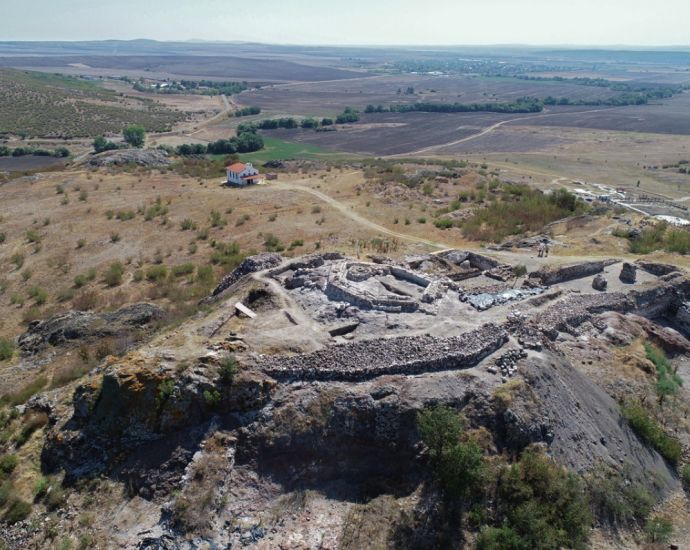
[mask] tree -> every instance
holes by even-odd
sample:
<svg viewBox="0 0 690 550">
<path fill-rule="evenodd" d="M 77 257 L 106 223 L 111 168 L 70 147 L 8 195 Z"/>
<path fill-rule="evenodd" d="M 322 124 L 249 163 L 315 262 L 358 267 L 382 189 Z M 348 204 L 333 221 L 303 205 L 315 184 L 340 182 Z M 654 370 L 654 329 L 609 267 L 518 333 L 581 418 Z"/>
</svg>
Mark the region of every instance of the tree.
<svg viewBox="0 0 690 550">
<path fill-rule="evenodd" d="M 140 125 L 129 125 L 123 129 L 123 137 L 126 142 L 130 145 L 134 147 L 143 147 L 145 140 L 145 135 L 146 135 L 144 127 Z"/>
<path fill-rule="evenodd" d="M 103 136 L 97 136 L 92 143 L 95 153 L 100 153 L 109 150 L 117 149 L 119 147 L 114 142 L 106 140 Z"/>
<path fill-rule="evenodd" d="M 243 133 L 238 136 L 237 141 L 237 152 L 244 153 L 256 151 L 260 150 L 264 147 L 264 143 L 263 139 L 260 135 L 251 133 Z"/>
<path fill-rule="evenodd" d="M 427 445 L 434 470 L 443 490 L 447 496 L 459 498 L 481 492 L 486 478 L 486 466 L 481 449 L 475 440 L 470 438 L 464 442 L 460 440 L 464 427 L 464 423 L 455 411 L 448 407 L 439 405 L 434 407 L 428 408 L 418 414 L 417 419 L 417 427 L 423 442 Z"/>
</svg>

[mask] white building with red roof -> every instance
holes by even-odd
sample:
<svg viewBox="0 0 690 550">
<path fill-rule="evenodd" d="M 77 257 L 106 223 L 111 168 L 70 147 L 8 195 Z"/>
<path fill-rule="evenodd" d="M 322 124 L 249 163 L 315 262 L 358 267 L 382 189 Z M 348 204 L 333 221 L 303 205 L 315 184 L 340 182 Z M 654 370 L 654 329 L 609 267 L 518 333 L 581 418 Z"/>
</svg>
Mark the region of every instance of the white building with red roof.
<svg viewBox="0 0 690 550">
<path fill-rule="evenodd" d="M 227 183 L 231 185 L 242 186 L 258 183 L 261 178 L 259 171 L 254 168 L 251 163 L 246 163 L 236 162 L 227 166 L 226 165 L 227 179 Z"/>
</svg>

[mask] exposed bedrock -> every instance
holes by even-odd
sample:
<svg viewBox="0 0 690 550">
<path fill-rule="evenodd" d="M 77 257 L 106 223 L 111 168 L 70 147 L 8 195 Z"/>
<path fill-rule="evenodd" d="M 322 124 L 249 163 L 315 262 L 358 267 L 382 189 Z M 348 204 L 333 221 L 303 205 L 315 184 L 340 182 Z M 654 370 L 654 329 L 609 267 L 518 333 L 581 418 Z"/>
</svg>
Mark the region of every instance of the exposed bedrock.
<svg viewBox="0 0 690 550">
<path fill-rule="evenodd" d="M 518 390 L 503 414 L 505 444 L 516 449 L 531 443 L 542 442 L 547 444 L 550 453 L 561 464 L 580 472 L 603 466 L 624 467 L 630 468 L 630 475 L 635 480 L 658 492 L 665 492 L 678 486 L 678 481 L 669 466 L 657 452 L 643 444 L 620 415 L 618 404 L 598 386 L 576 369 L 555 354 L 545 354 L 540 357 L 533 357 L 526 361 L 521 369 L 526 385 L 522 390 Z"/>
<path fill-rule="evenodd" d="M 383 339 L 367 340 L 339 345 L 309 353 L 289 357 L 279 356 L 265 359 L 259 366 L 266 374 L 279 380 L 335 380 L 358 381 L 388 374 L 414 374 L 471 367 L 488 355 L 501 347 L 508 340 L 508 333 L 503 329 L 490 323 L 476 330 L 454 337 L 440 338 L 427 335 L 419 336 L 405 336 Z"/>
<path fill-rule="evenodd" d="M 18 347 L 25 353 L 36 353 L 48 345 L 57 346 L 64 344 L 70 341 L 101 337 L 122 336 L 141 328 L 153 321 L 162 318 L 165 312 L 155 304 L 141 303 L 126 306 L 112 313 L 95 313 L 80 311 L 69 311 L 65 313 L 56 315 L 42 321 L 37 321 L 30 324 L 28 330 L 18 338 Z"/>
</svg>

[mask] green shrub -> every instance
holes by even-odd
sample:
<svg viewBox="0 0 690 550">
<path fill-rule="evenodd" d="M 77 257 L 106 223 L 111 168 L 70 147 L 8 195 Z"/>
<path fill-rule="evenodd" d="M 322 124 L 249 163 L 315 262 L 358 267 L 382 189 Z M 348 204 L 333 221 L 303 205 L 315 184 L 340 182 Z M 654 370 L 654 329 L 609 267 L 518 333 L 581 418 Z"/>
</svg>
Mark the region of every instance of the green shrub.
<svg viewBox="0 0 690 550">
<path fill-rule="evenodd" d="M 667 543 L 669 542 L 673 532 L 673 523 L 667 518 L 662 518 L 660 517 L 647 520 L 644 529 L 647 541 L 651 543 Z"/>
<path fill-rule="evenodd" d="M 442 229 L 447 229 L 452 228 L 454 224 L 452 220 L 448 218 L 441 218 L 434 221 L 434 224 L 437 228 Z"/>
<path fill-rule="evenodd" d="M 214 264 L 218 264 L 222 265 L 227 269 L 234 269 L 245 258 L 240 252 L 240 247 L 238 243 L 232 242 L 234 243 L 216 243 L 214 252 L 211 255 L 210 261 Z"/>
<path fill-rule="evenodd" d="M 163 205 L 159 196 L 155 203 L 145 211 L 144 217 L 146 221 L 150 221 L 157 217 L 166 215 L 168 212 L 168 208 Z"/>
<path fill-rule="evenodd" d="M 32 510 L 31 504 L 15 497 L 11 502 L 5 514 L 4 519 L 7 523 L 11 525 L 23 520 L 29 516 Z"/>
<path fill-rule="evenodd" d="M 26 237 L 29 243 L 40 243 L 42 239 L 42 238 L 40 234 L 37 230 L 33 229 L 30 229 L 26 231 Z"/>
<path fill-rule="evenodd" d="M 50 482 L 48 478 L 42 477 L 35 482 L 33 491 L 35 500 L 39 500 L 44 497 L 47 491 L 50 486 Z"/>
<path fill-rule="evenodd" d="M 564 190 L 547 195 L 526 185 L 518 184 L 503 184 L 501 199 L 493 202 L 486 207 L 475 211 L 471 217 L 464 221 L 461 225 L 464 234 L 468 239 L 498 242 L 509 236 L 540 230 L 548 223 L 574 215 L 586 210 L 586 206 L 573 195 Z"/>
<path fill-rule="evenodd" d="M 80 238 L 77 242 L 76 248 L 79 249 L 83 248 L 86 244 L 86 239 Z"/>
<path fill-rule="evenodd" d="M 665 458 L 673 464 L 676 464 L 680 458 L 682 453 L 682 447 L 679 441 L 665 433 L 661 426 L 649 415 L 647 408 L 638 402 L 630 402 L 625 404 L 621 408 L 621 414 L 626 419 L 633 430 L 642 440 L 653 447 Z"/>
<path fill-rule="evenodd" d="M 143 270 L 136 270 L 133 274 L 133 281 L 136 282 L 141 282 L 144 278 L 144 274 Z"/>
<path fill-rule="evenodd" d="M 0 457 L 0 476 L 5 478 L 12 473 L 18 464 L 18 460 L 15 454 L 5 454 Z"/>
<path fill-rule="evenodd" d="M 690 252 L 690 232 L 684 229 L 673 229 L 667 231 L 665 237 L 665 243 L 664 247 L 667 252 L 676 253 L 686 255 Z"/>
<path fill-rule="evenodd" d="M 589 473 L 586 478 L 587 488 L 592 511 L 598 520 L 609 525 L 626 527 L 636 524 L 642 524 L 650 513 L 655 501 L 653 496 L 643 486 L 629 481 L 625 475 L 611 468 Z"/>
<path fill-rule="evenodd" d="M 589 537 L 591 518 L 588 503 L 581 480 L 575 474 L 569 473 L 549 457 L 532 450 L 526 450 L 518 462 L 504 469 L 499 473 L 497 489 L 497 524 L 511 529 L 520 537 L 521 545 L 517 548 L 543 549 L 562 548 L 585 548 Z M 503 533 L 503 536 L 510 540 L 511 533 Z"/>
<path fill-rule="evenodd" d="M 11 258 L 11 262 L 15 264 L 16 269 L 19 270 L 23 266 L 24 262 L 25 259 L 24 254 L 20 253 L 14 253 Z"/>
<path fill-rule="evenodd" d="M 121 239 L 120 235 L 116 232 L 112 232 L 110 235 L 110 240 L 112 243 L 116 243 L 120 241 Z"/>
<path fill-rule="evenodd" d="M 171 272 L 174 277 L 177 277 L 185 275 L 190 275 L 194 273 L 195 267 L 192 263 L 186 263 L 184 264 L 178 265 L 171 267 Z"/>
<path fill-rule="evenodd" d="M 84 286 L 88 281 L 86 275 L 82 274 L 78 275 L 74 278 L 74 287 L 76 288 L 80 288 Z"/>
<path fill-rule="evenodd" d="M 180 223 L 180 226 L 181 230 L 185 231 L 190 230 L 195 230 L 197 229 L 197 225 L 192 219 L 186 218 Z"/>
<path fill-rule="evenodd" d="M 225 384 L 231 385 L 233 382 L 238 369 L 238 365 L 237 361 L 235 357 L 231 355 L 228 355 L 221 358 L 219 366 L 219 374 L 221 381 Z"/>
<path fill-rule="evenodd" d="M 123 221 L 127 221 L 135 218 L 136 214 L 133 210 L 122 210 L 117 212 L 116 217 L 118 220 Z"/>
<path fill-rule="evenodd" d="M 104 275 L 104 281 L 107 286 L 112 287 L 119 286 L 122 282 L 124 271 L 124 267 L 121 262 L 117 261 L 111 264 L 107 270 Z"/>
<path fill-rule="evenodd" d="M 264 247 L 266 251 L 273 252 L 278 252 L 283 251 L 285 247 L 283 246 L 278 237 L 271 233 L 266 233 L 264 236 Z"/>
<path fill-rule="evenodd" d="M 4 361 L 9 360 L 13 357 L 15 349 L 14 341 L 4 338 L 0 338 L 0 361 Z"/>
<path fill-rule="evenodd" d="M 214 278 L 213 269 L 209 264 L 205 266 L 198 266 L 196 273 L 196 282 L 203 284 L 211 284 Z"/>
<path fill-rule="evenodd" d="M 216 409 L 220 403 L 221 397 L 220 393 L 216 390 L 207 390 L 203 392 L 204 400 L 207 406 L 211 409 Z"/>
<path fill-rule="evenodd" d="M 166 265 L 155 265 L 150 267 L 146 271 L 146 277 L 148 281 L 152 282 L 159 283 L 165 280 L 167 276 L 168 272 Z"/>
<path fill-rule="evenodd" d="M 4 232 L 0 232 L 0 244 L 3 244 L 6 240 L 6 234 Z"/>
<path fill-rule="evenodd" d="M 85 202 L 88 199 L 88 195 L 87 191 L 83 190 L 81 190 L 78 197 L 79 201 Z"/>
<path fill-rule="evenodd" d="M 29 297 L 33 299 L 37 305 L 42 305 L 46 303 L 48 296 L 46 291 L 40 287 L 34 286 L 29 289 Z"/>
<path fill-rule="evenodd" d="M 220 212 L 216 210 L 212 210 L 210 214 L 210 221 L 212 227 L 223 227 L 227 224 L 227 220 L 223 219 Z"/>
<path fill-rule="evenodd" d="M 647 359 L 651 361 L 654 365 L 656 370 L 657 378 L 656 390 L 658 395 L 660 405 L 663 405 L 664 399 L 668 396 L 673 396 L 677 394 L 683 382 L 681 377 L 674 371 L 672 366 L 663 351 L 650 343 L 646 342 L 644 346 Z"/>
<path fill-rule="evenodd" d="M 476 550 L 527 550 L 522 541 L 521 537 L 512 528 L 505 526 L 497 527 L 484 526 L 481 530 L 477 538 L 476 545 Z"/>
</svg>

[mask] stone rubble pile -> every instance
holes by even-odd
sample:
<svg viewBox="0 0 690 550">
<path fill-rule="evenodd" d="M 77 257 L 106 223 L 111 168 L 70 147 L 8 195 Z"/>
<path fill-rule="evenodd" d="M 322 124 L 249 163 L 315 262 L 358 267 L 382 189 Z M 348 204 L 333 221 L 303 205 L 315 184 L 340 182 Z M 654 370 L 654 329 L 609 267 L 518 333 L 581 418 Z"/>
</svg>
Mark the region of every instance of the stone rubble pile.
<svg viewBox="0 0 690 550">
<path fill-rule="evenodd" d="M 487 367 L 487 370 L 493 374 L 500 373 L 504 380 L 514 375 L 517 370 L 517 365 L 518 361 L 527 357 L 527 352 L 521 348 L 519 349 L 512 349 L 502 354 L 495 362 L 493 366 Z"/>
</svg>

